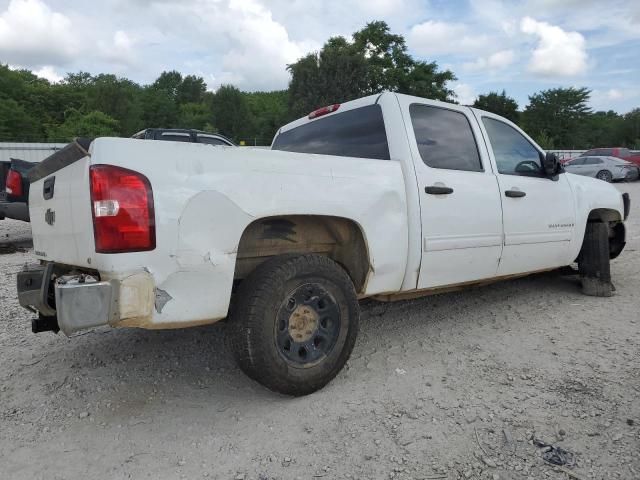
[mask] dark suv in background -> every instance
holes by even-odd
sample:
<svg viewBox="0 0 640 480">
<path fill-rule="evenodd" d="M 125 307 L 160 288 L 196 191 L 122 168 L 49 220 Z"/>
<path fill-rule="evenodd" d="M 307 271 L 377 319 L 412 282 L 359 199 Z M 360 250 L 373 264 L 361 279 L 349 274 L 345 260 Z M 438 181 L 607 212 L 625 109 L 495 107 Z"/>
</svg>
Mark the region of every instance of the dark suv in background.
<svg viewBox="0 0 640 480">
<path fill-rule="evenodd" d="M 191 129 L 171 129 L 149 128 L 139 132 L 132 136 L 132 138 L 141 139 L 171 141 L 208 144 L 211 145 L 236 146 L 233 142 L 221 134 L 217 134 Z"/>
</svg>

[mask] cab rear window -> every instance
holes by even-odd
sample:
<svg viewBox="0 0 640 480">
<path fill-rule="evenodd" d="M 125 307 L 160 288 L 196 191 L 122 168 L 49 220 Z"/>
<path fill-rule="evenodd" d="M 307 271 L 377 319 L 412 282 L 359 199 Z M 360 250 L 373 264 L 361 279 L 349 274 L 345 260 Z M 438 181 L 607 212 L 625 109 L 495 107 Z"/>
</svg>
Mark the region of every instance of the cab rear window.
<svg viewBox="0 0 640 480">
<path fill-rule="evenodd" d="M 390 159 L 387 137 L 380 105 L 369 105 L 315 120 L 295 128 L 283 132 L 276 137 L 272 146 L 272 150 L 278 150 L 296 152 L 386 160 Z"/>
</svg>

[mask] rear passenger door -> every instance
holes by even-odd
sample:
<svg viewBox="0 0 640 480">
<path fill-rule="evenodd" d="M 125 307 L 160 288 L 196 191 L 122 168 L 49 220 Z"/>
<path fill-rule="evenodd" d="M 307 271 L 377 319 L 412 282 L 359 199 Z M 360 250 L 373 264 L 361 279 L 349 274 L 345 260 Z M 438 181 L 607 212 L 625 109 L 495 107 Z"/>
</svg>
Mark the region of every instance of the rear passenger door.
<svg viewBox="0 0 640 480">
<path fill-rule="evenodd" d="M 420 200 L 422 231 L 422 256 L 418 284 L 418 289 L 464 283 L 495 276 L 502 249 L 502 223 L 499 188 L 485 149 L 479 147 L 481 134 L 469 108 L 452 105 L 400 97 L 404 116 L 408 124 L 409 141 L 415 168 Z"/>
</svg>

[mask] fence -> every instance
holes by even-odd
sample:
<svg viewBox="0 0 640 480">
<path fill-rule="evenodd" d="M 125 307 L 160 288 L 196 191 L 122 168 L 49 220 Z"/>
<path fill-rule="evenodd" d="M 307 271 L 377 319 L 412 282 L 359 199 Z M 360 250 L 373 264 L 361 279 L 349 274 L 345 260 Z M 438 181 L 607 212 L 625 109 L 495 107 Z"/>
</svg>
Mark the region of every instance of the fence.
<svg viewBox="0 0 640 480">
<path fill-rule="evenodd" d="M 0 142 L 0 161 L 9 161 L 11 158 L 23 160 L 31 162 L 40 162 L 51 154 L 67 145 L 66 143 L 28 143 L 6 142 Z"/>
<path fill-rule="evenodd" d="M 587 150 L 549 150 L 549 152 L 554 153 L 557 155 L 560 160 L 570 160 L 568 159 L 574 158 L 585 152 Z"/>
</svg>

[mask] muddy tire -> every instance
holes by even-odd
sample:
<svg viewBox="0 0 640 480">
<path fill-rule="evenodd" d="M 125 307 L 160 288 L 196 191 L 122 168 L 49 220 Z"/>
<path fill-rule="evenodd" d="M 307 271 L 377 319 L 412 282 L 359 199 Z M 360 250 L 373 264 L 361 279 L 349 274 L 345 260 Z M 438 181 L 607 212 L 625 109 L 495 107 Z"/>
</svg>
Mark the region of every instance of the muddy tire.
<svg viewBox="0 0 640 480">
<path fill-rule="evenodd" d="M 358 331 L 360 310 L 353 283 L 343 268 L 332 260 L 319 254 L 277 256 L 268 260 L 256 268 L 241 284 L 231 309 L 228 343 L 239 366 L 248 376 L 272 390 L 294 396 L 306 395 L 323 387 L 335 377 L 345 364 L 353 349 Z"/>
<path fill-rule="evenodd" d="M 613 287 L 611 282 L 609 248 L 608 225 L 604 223 L 588 223 L 586 228 L 585 235 L 581 251 L 578 260 L 580 278 L 582 283 L 582 290 L 584 294 L 592 296 L 607 297 L 612 295 Z"/>
</svg>

